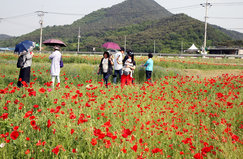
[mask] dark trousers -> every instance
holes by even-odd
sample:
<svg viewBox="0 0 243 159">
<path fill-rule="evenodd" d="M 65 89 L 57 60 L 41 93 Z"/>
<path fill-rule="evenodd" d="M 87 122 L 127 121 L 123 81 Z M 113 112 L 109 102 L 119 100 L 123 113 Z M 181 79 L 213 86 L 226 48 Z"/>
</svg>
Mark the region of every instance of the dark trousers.
<svg viewBox="0 0 243 159">
<path fill-rule="evenodd" d="M 119 74 L 119 80 L 121 80 L 122 69 L 120 70 L 115 70 L 114 72 L 113 83 L 115 83 L 116 85 L 117 81 L 117 77 Z"/>
<path fill-rule="evenodd" d="M 23 86 L 22 81 L 25 81 L 28 85 L 30 82 L 30 75 L 31 67 L 27 67 L 25 68 L 21 68 L 20 70 L 19 79 L 17 85 L 18 87 L 22 87 Z"/>
<path fill-rule="evenodd" d="M 110 74 L 108 73 L 103 73 L 103 77 L 106 87 L 108 86 L 108 81 Z"/>
<path fill-rule="evenodd" d="M 146 80 L 150 82 L 151 83 L 152 82 L 151 77 L 152 79 L 152 71 L 146 71 Z"/>
</svg>

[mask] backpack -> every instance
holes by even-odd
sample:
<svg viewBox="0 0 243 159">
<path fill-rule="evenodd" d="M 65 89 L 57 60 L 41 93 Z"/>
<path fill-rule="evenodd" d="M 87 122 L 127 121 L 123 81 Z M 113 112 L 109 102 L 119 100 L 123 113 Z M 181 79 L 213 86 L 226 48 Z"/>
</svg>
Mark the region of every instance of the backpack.
<svg viewBox="0 0 243 159">
<path fill-rule="evenodd" d="M 60 68 L 63 68 L 64 66 L 63 61 L 61 56 L 60 64 Z"/>
<path fill-rule="evenodd" d="M 24 55 L 20 55 L 22 56 L 19 56 L 17 63 L 17 68 L 23 68 L 26 61 L 26 58 L 24 58 Z"/>
</svg>

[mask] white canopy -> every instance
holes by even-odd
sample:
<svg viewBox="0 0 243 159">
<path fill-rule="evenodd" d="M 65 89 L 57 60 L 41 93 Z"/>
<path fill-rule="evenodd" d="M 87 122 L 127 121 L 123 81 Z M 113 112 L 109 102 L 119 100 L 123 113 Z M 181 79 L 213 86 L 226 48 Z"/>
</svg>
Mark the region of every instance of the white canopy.
<svg viewBox="0 0 243 159">
<path fill-rule="evenodd" d="M 187 50 L 189 51 L 194 50 L 198 50 L 198 49 L 194 44 Z"/>
</svg>

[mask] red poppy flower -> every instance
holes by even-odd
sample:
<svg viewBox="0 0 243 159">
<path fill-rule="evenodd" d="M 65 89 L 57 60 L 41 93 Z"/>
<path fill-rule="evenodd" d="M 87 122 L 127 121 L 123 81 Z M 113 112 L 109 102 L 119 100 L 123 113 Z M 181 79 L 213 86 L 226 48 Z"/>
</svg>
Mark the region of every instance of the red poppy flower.
<svg viewBox="0 0 243 159">
<path fill-rule="evenodd" d="M 97 139 L 96 138 L 92 138 L 91 144 L 94 146 L 97 144 Z"/>
<path fill-rule="evenodd" d="M 28 111 L 27 113 L 26 111 L 24 118 L 28 118 L 32 113 L 32 111 Z"/>
<path fill-rule="evenodd" d="M 92 106 L 88 103 L 87 102 L 85 106 L 87 107 L 91 107 Z"/>
<path fill-rule="evenodd" d="M 19 127 L 20 126 L 16 126 L 12 129 L 15 131 L 17 131 Z"/>
<path fill-rule="evenodd" d="M 152 150 L 152 153 L 155 153 L 162 152 L 162 149 L 156 148 Z"/>
<path fill-rule="evenodd" d="M 35 105 L 32 107 L 37 108 L 39 107 L 39 105 Z"/>
<path fill-rule="evenodd" d="M 16 104 L 18 104 L 19 100 L 16 99 L 14 102 Z"/>
<path fill-rule="evenodd" d="M 29 148 L 28 151 L 27 149 L 25 153 L 26 155 L 30 153 L 30 152 Z"/>
<path fill-rule="evenodd" d="M 137 152 L 137 149 L 138 147 L 136 143 L 133 147 L 131 147 L 132 150 L 136 152 Z"/>
<path fill-rule="evenodd" d="M 206 153 L 211 152 L 211 147 L 205 147 L 204 148 L 203 147 L 201 151 L 203 152 L 201 153 Z"/>
<path fill-rule="evenodd" d="M 133 134 L 131 133 L 133 132 L 128 129 L 124 129 L 123 132 L 122 137 L 126 138 L 130 135 Z"/>
<path fill-rule="evenodd" d="M 4 120 L 8 118 L 8 113 L 3 113 L 0 117 L 1 118 Z"/>
<path fill-rule="evenodd" d="M 70 131 L 71 135 L 73 134 L 75 130 L 73 129 L 71 129 L 71 133 Z"/>
<path fill-rule="evenodd" d="M 53 154 L 54 152 L 57 156 L 59 152 L 59 147 L 58 146 L 52 149 Z"/>
<path fill-rule="evenodd" d="M 201 153 L 198 153 L 194 155 L 194 159 L 203 159 L 203 157 Z"/>
<path fill-rule="evenodd" d="M 41 140 L 39 140 L 36 144 L 36 146 L 41 146 L 42 144 Z"/>
<path fill-rule="evenodd" d="M 36 121 L 32 120 L 30 123 L 32 127 L 35 127 L 36 125 Z"/>
<path fill-rule="evenodd" d="M 43 94 L 44 93 L 47 91 L 43 88 L 41 88 L 40 87 L 39 92 Z"/>
<path fill-rule="evenodd" d="M 10 134 L 10 138 L 14 140 L 16 140 L 18 138 L 19 134 L 19 132 L 18 131 L 14 131 Z"/>
<path fill-rule="evenodd" d="M 73 153 L 77 153 L 76 149 L 73 149 L 72 151 Z"/>
<path fill-rule="evenodd" d="M 47 126 L 49 129 L 52 124 L 50 120 L 48 120 L 47 125 Z"/>
<path fill-rule="evenodd" d="M 124 147 L 121 151 L 123 151 L 123 153 L 127 153 L 127 151 Z"/>
<path fill-rule="evenodd" d="M 103 127 L 108 127 L 106 128 L 113 126 L 110 124 L 110 120 L 105 123 L 103 123 L 105 124 L 101 126 Z"/>
</svg>

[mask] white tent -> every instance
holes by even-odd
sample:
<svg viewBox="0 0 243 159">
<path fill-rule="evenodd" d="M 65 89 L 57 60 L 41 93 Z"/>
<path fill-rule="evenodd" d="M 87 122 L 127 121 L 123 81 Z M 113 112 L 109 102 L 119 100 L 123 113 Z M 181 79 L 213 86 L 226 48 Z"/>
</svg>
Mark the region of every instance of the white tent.
<svg viewBox="0 0 243 159">
<path fill-rule="evenodd" d="M 195 45 L 194 43 L 190 48 L 185 51 L 185 52 L 192 53 L 198 52 L 199 50 Z"/>
<path fill-rule="evenodd" d="M 194 43 L 188 50 L 189 51 L 198 51 L 199 50 L 195 45 Z"/>
</svg>

